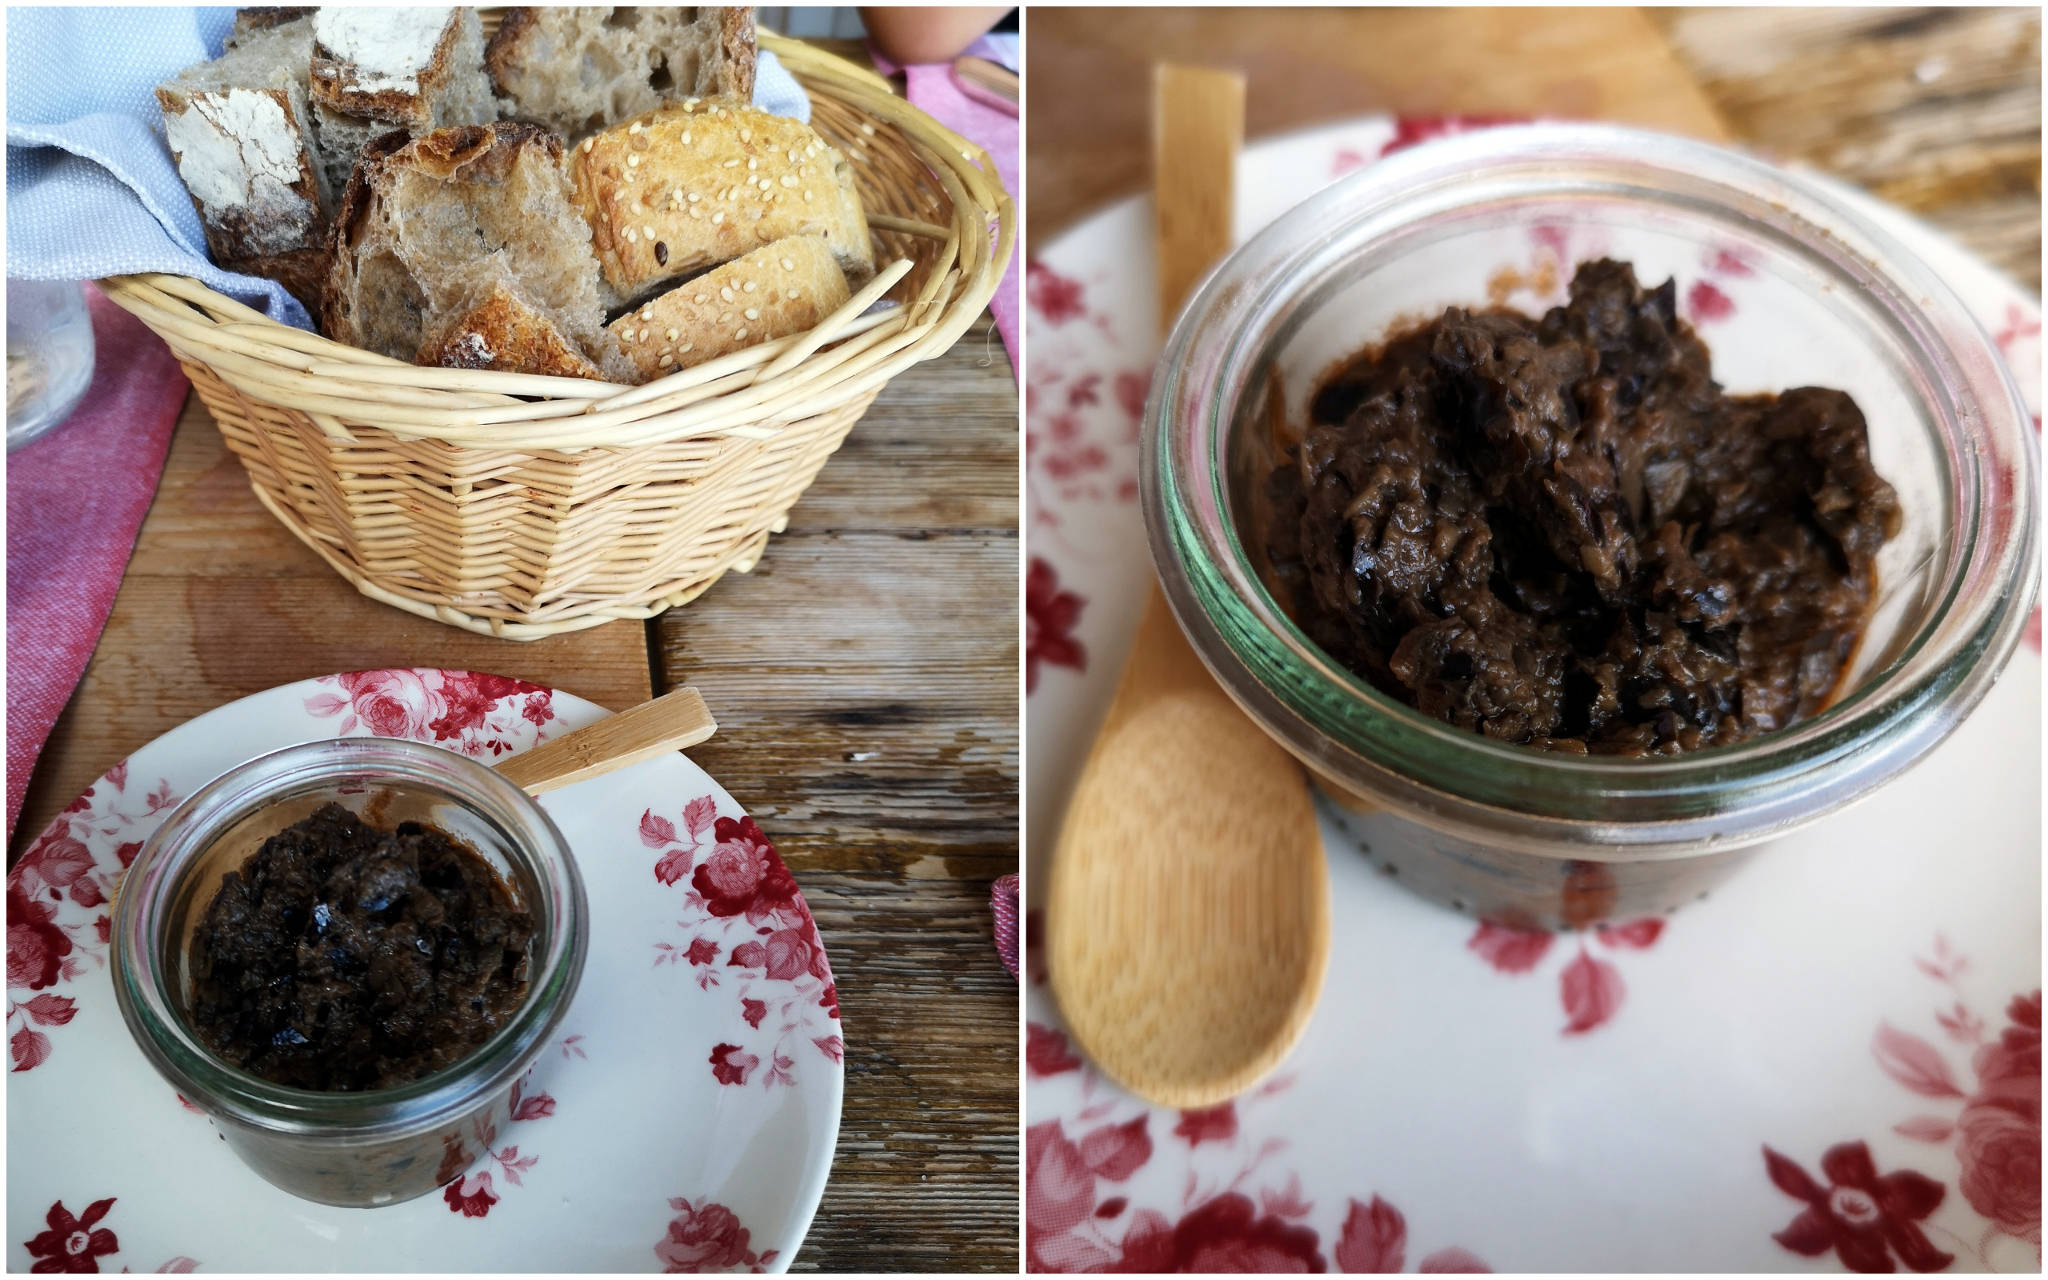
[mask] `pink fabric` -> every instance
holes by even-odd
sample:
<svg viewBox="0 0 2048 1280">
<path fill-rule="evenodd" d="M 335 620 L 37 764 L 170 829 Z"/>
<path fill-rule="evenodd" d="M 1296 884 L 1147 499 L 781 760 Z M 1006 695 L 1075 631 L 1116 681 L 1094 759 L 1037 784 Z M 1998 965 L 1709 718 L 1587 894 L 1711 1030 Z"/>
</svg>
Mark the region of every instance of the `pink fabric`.
<svg viewBox="0 0 2048 1280">
<path fill-rule="evenodd" d="M 999 956 L 1014 978 L 1019 970 L 1019 943 L 1018 920 L 1020 892 L 1019 878 L 1015 873 L 999 878 L 992 887 L 991 902 L 995 923 L 994 936 Z"/>
<path fill-rule="evenodd" d="M 1021 211 L 1022 190 L 1019 181 L 1019 117 L 969 96 L 956 81 L 950 63 L 897 67 L 871 48 L 871 57 L 884 76 L 900 69 L 905 76 L 908 101 L 986 151 L 995 162 L 1006 190 Z M 1022 254 L 1021 238 L 989 306 L 1015 373 L 1017 322 L 1019 300 L 1018 269 Z"/>
<path fill-rule="evenodd" d="M 31 771 L 55 721 L 81 679 L 111 609 L 138 531 L 159 482 L 170 436 L 190 384 L 166 346 L 145 325 L 87 287 L 96 345 L 96 369 L 86 395 L 67 422 L 8 458 L 6 485 L 7 555 L 6 790 L 8 830 L 12 832 Z"/>
</svg>

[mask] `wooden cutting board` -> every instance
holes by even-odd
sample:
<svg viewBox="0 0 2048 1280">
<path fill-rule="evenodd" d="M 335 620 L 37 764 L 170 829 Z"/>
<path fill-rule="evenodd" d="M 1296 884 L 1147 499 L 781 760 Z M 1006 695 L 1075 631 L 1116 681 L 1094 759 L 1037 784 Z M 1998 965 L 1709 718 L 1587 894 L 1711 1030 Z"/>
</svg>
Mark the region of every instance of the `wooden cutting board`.
<svg viewBox="0 0 2048 1280">
<path fill-rule="evenodd" d="M 1150 64 L 1165 61 L 1233 67 L 1247 74 L 1247 140 L 1370 113 L 1547 115 L 1605 119 L 1726 141 L 1730 132 L 1654 23 L 1638 9 L 1038 9 L 1027 14 L 1028 215 L 1031 238 L 1039 245 L 1101 204 L 1143 190 L 1148 180 L 1147 121 Z"/>
</svg>

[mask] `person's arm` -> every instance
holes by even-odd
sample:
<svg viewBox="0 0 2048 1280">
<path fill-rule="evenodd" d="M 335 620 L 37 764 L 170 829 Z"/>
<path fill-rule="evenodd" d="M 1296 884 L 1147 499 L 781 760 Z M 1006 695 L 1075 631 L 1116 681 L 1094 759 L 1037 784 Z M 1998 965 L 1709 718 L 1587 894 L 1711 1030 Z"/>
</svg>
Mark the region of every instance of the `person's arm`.
<svg viewBox="0 0 2048 1280">
<path fill-rule="evenodd" d="M 862 6 L 859 13 L 876 48 L 892 61 L 906 65 L 952 61 L 1010 11 L 1011 5 L 932 7 Z"/>
</svg>

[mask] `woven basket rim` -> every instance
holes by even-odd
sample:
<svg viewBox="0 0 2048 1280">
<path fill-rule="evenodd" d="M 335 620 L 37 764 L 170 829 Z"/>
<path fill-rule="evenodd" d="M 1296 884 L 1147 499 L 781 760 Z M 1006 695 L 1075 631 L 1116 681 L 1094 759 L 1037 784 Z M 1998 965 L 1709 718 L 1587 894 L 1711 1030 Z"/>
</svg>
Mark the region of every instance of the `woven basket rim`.
<svg viewBox="0 0 2048 1280">
<path fill-rule="evenodd" d="M 416 366 L 276 321 L 188 276 L 159 273 L 112 276 L 98 282 L 108 298 L 145 321 L 184 360 L 196 361 L 251 398 L 303 412 L 325 431 L 350 439 L 349 424 L 455 445 L 536 451 L 636 446 L 713 437 L 769 438 L 779 426 L 870 396 L 899 371 L 948 350 L 985 309 L 1016 251 L 1017 211 L 990 155 L 896 94 L 882 76 L 804 42 L 762 31 L 759 37 L 812 96 L 836 101 L 864 117 L 863 132 L 891 125 L 950 200 L 950 227 L 870 212 L 871 228 L 943 240 L 942 253 L 917 292 L 899 305 L 869 314 L 867 309 L 913 270 L 909 258 L 889 263 L 847 303 L 810 331 L 754 346 L 636 387 L 578 378 Z"/>
</svg>

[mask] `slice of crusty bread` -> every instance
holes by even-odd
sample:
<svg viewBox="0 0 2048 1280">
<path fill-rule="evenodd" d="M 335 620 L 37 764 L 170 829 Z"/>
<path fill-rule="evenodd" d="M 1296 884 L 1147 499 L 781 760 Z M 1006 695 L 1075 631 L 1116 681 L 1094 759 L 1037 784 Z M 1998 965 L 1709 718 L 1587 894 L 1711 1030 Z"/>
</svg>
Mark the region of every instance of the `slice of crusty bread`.
<svg viewBox="0 0 2048 1280">
<path fill-rule="evenodd" d="M 754 345 L 810 329 L 850 298 L 848 283 L 828 243 L 819 236 L 797 236 L 774 242 L 691 280 L 618 318 L 609 327 L 644 381 Z"/>
<path fill-rule="evenodd" d="M 506 8 L 485 53 L 486 66 L 505 116 L 543 123 L 574 140 L 678 97 L 726 95 L 745 101 L 752 98 L 757 52 L 752 7 L 538 6 Z"/>
<path fill-rule="evenodd" d="M 252 32 L 269 29 L 310 16 L 315 12 L 316 6 L 299 7 L 246 7 L 237 10 L 232 30 L 224 42 L 224 49 L 232 49 Z"/>
<path fill-rule="evenodd" d="M 561 330 L 553 319 L 527 302 L 509 280 L 494 282 L 480 301 L 445 324 L 430 331 L 415 359 L 416 364 L 468 369 L 495 370 L 599 379 L 602 372 Z"/>
<path fill-rule="evenodd" d="M 483 40 L 475 8 L 347 6 L 323 6 L 311 19 L 316 39 L 310 66 L 310 91 L 319 131 L 318 140 L 331 186 L 343 189 L 364 147 L 374 138 L 395 128 L 419 136 L 445 126 L 484 124 L 498 118 L 482 63 Z"/>
<path fill-rule="evenodd" d="M 606 281 L 621 299 L 637 299 L 664 281 L 690 274 L 792 235 L 823 236 L 850 281 L 862 284 L 873 272 L 873 248 L 848 161 L 805 124 L 729 99 L 684 99 L 615 126 L 572 147 L 569 170 L 575 198 L 589 224 Z"/>
<path fill-rule="evenodd" d="M 155 90 L 173 158 L 199 212 L 210 253 L 220 267 L 274 279 L 316 311 L 327 270 L 327 228 L 333 200 L 320 164 L 307 97 L 307 69 L 314 39 L 309 22 L 299 19 L 245 32 L 221 58 L 188 69 Z"/>
<path fill-rule="evenodd" d="M 499 368 L 516 367 L 512 353 L 550 349 L 544 334 L 527 343 L 508 340 L 500 325 L 530 314 L 542 318 L 599 369 L 624 369 L 611 336 L 605 330 L 597 267 L 590 251 L 588 232 L 569 200 L 559 138 L 534 125 L 501 123 L 445 128 L 411 141 L 395 132 L 373 141 L 344 194 L 333 232 L 334 261 L 322 315 L 328 337 L 404 360 L 446 356 L 465 321 L 485 336 Z M 488 305 L 500 288 L 522 309 Z"/>
</svg>

